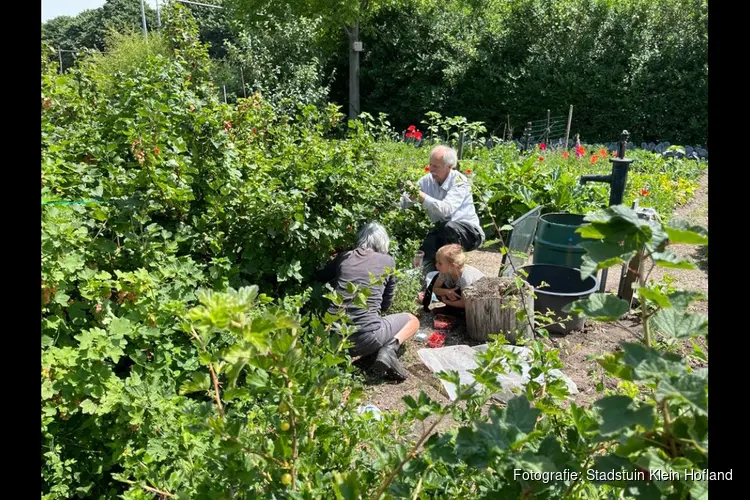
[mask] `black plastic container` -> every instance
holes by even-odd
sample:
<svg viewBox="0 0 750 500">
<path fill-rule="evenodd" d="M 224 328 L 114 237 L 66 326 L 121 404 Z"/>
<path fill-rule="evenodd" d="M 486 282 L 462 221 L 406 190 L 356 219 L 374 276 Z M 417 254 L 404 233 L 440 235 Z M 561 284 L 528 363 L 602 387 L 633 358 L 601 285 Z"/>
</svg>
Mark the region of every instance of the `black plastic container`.
<svg viewBox="0 0 750 500">
<path fill-rule="evenodd" d="M 542 314 L 546 314 L 548 309 L 553 311 L 554 318 L 563 318 L 569 315 L 574 319 L 563 323 L 564 329 L 558 324 L 547 327 L 548 333 L 565 334 L 583 327 L 585 320 L 571 313 L 566 313 L 562 310 L 566 305 L 578 300 L 584 299 L 596 292 L 600 281 L 594 276 L 589 277 L 585 280 L 581 279 L 580 269 L 551 264 L 531 264 L 519 268 L 519 275 L 535 289 L 534 310 Z M 528 276 L 521 275 L 520 270 L 527 272 Z M 542 283 L 546 284 L 542 288 L 538 288 Z"/>
</svg>

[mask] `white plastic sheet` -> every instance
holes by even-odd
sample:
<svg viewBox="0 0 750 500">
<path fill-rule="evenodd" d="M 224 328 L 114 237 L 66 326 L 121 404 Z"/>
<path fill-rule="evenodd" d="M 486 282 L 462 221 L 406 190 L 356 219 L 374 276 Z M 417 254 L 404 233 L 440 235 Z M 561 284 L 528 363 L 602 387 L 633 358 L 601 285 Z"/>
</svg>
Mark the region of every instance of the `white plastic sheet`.
<svg viewBox="0 0 750 500">
<path fill-rule="evenodd" d="M 469 371 L 478 367 L 476 360 L 476 354 L 487 350 L 487 344 L 483 344 L 472 347 L 465 345 L 456 345 L 439 348 L 427 348 L 418 350 L 418 355 L 424 364 L 434 373 L 445 371 L 458 371 L 461 384 L 472 384 L 474 380 L 473 376 Z M 523 369 L 523 375 L 512 372 L 507 363 L 503 363 L 509 373 L 497 376 L 503 391 L 492 396 L 499 401 L 506 402 L 511 398 L 528 383 L 530 367 L 526 361 L 530 358 L 531 352 L 527 347 L 506 345 L 501 347 L 519 354 Z M 566 382 L 570 395 L 578 392 L 576 384 L 559 370 L 551 370 L 550 375 L 556 378 L 561 378 Z M 455 401 L 457 394 L 455 385 L 442 379 L 441 381 L 450 399 Z M 543 374 L 538 377 L 536 381 L 543 381 Z"/>
</svg>

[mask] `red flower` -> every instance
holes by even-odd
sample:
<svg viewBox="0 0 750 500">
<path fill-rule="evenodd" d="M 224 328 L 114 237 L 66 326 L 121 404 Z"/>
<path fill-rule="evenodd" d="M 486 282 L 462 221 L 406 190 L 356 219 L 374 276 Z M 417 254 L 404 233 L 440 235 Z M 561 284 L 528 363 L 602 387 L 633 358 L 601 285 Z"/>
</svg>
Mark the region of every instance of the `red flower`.
<svg viewBox="0 0 750 500">
<path fill-rule="evenodd" d="M 585 149 L 583 148 L 584 147 L 579 145 L 577 146 L 576 147 L 576 152 L 579 157 L 584 156 L 585 154 Z"/>
<path fill-rule="evenodd" d="M 601 157 L 605 157 L 607 156 L 607 152 L 605 148 L 601 148 L 599 152 L 599 154 Z"/>
<path fill-rule="evenodd" d="M 466 172 L 466 174 L 470 174 L 472 173 L 472 169 L 467 169 Z"/>
<path fill-rule="evenodd" d="M 437 331 L 433 331 L 428 338 L 427 343 L 429 347 L 433 348 L 442 347 L 444 344 L 445 339 L 445 335 Z"/>
<path fill-rule="evenodd" d="M 429 172 L 430 171 L 430 167 L 429 166 L 425 166 L 424 169 L 425 172 Z"/>
<path fill-rule="evenodd" d="M 544 158 L 541 156 L 539 156 L 538 159 L 538 161 L 542 162 L 543 160 L 544 162 Z"/>
<path fill-rule="evenodd" d="M 644 189 L 646 188 L 642 189 L 641 188 L 640 194 L 643 196 L 647 196 L 649 193 L 648 189 Z"/>
<path fill-rule="evenodd" d="M 545 143 L 541 143 L 539 146 L 540 149 L 542 150 L 546 150 L 546 145 Z"/>
<path fill-rule="evenodd" d="M 414 134 L 414 138 L 417 140 L 422 140 L 422 133 L 420 131 L 416 131 Z"/>
<path fill-rule="evenodd" d="M 598 160 L 599 156 L 597 154 L 593 154 L 590 159 L 590 161 L 593 165 Z"/>
<path fill-rule="evenodd" d="M 160 149 L 158 147 L 154 147 L 154 152 L 157 156 L 158 155 L 160 154 Z"/>
<path fill-rule="evenodd" d="M 416 130 L 416 127 L 414 125 L 410 125 L 407 129 L 408 131 L 412 131 L 412 132 Z"/>
<path fill-rule="evenodd" d="M 562 157 L 565 159 L 569 157 L 569 153 L 567 151 L 562 153 Z"/>
</svg>

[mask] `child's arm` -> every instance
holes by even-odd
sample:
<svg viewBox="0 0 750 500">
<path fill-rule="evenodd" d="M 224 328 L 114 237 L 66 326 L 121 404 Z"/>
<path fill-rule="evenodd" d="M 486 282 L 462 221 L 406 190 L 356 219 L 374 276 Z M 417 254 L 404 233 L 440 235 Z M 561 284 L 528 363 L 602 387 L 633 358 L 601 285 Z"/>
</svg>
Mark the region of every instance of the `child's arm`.
<svg viewBox="0 0 750 500">
<path fill-rule="evenodd" d="M 458 297 L 458 299 L 456 300 L 449 300 L 448 298 L 444 298 L 443 301 L 447 306 L 450 306 L 463 309 L 465 308 L 465 301 L 463 297 Z"/>
<path fill-rule="evenodd" d="M 442 299 L 448 296 L 455 296 L 454 291 L 456 289 L 443 288 L 444 282 L 442 275 L 439 275 L 435 282 L 433 289 L 433 293 L 438 297 Z"/>
</svg>

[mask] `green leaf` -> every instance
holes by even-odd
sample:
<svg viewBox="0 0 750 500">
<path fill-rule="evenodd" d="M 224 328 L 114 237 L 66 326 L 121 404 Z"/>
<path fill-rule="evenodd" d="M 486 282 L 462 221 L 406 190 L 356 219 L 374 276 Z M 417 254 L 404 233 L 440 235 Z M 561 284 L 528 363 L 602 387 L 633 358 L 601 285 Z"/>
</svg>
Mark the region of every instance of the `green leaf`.
<svg viewBox="0 0 750 500">
<path fill-rule="evenodd" d="M 125 318 L 115 317 L 112 321 L 109 326 L 109 331 L 111 335 L 118 336 L 126 336 L 133 332 L 133 325 L 129 319 Z"/>
<path fill-rule="evenodd" d="M 558 469 L 554 463 L 547 457 L 540 454 L 535 454 L 530 451 L 526 451 L 519 459 L 515 459 L 514 461 L 519 469 L 530 472 L 556 472 Z"/>
<path fill-rule="evenodd" d="M 442 435 L 435 433 L 426 441 L 424 447 L 426 451 L 432 459 L 449 464 L 455 463 L 456 459 L 455 449 L 452 443 L 452 435 L 448 433 Z"/>
<path fill-rule="evenodd" d="M 577 228 L 576 232 L 580 234 L 583 239 L 592 239 L 599 240 L 605 238 L 605 234 L 598 230 L 597 227 L 591 224 L 587 224 Z"/>
<path fill-rule="evenodd" d="M 695 264 L 688 260 L 680 258 L 668 250 L 663 252 L 656 252 L 651 255 L 657 265 L 661 267 L 675 269 L 688 269 L 686 270 L 696 269 Z"/>
<path fill-rule="evenodd" d="M 708 500 L 708 481 L 697 481 L 693 480 L 690 484 L 689 488 L 690 494 L 692 500 Z"/>
<path fill-rule="evenodd" d="M 590 259 L 598 264 L 600 268 L 607 268 L 617 264 L 628 262 L 635 254 L 636 249 L 628 245 L 622 246 L 614 242 L 598 241 L 589 242 L 583 241 L 579 245 L 586 250 L 586 254 Z"/>
<path fill-rule="evenodd" d="M 644 404 L 635 409 L 632 408 L 635 404 L 632 398 L 622 395 L 615 395 L 613 396 L 607 396 L 595 402 L 594 405 L 599 411 L 602 421 L 600 432 L 603 434 L 611 434 L 638 425 L 648 430 L 653 429 L 655 422 L 655 406 Z"/>
<path fill-rule="evenodd" d="M 476 430 L 465 427 L 460 428 L 456 440 L 456 454 L 459 460 L 466 463 L 469 467 L 481 469 L 485 469 L 488 465 L 491 458 L 493 458 L 494 454 L 508 448 L 509 442 L 502 434 L 492 435 L 493 430 L 498 428 L 484 422 L 475 424 Z"/>
<path fill-rule="evenodd" d="M 623 487 L 628 483 L 625 473 L 630 474 L 635 472 L 636 468 L 628 459 L 612 454 L 608 455 L 594 457 L 594 465 L 590 471 L 583 472 L 590 481 L 594 484 L 605 484 Z"/>
<path fill-rule="evenodd" d="M 62 306 L 67 306 L 68 301 L 70 300 L 70 296 L 61 291 L 58 291 L 55 295 L 54 301 L 58 304 Z"/>
<path fill-rule="evenodd" d="M 623 351 L 622 360 L 625 364 L 633 368 L 635 379 L 660 379 L 667 376 L 678 375 L 685 373 L 685 365 L 679 355 L 671 353 L 658 351 L 652 348 L 648 348 L 640 343 L 622 343 L 622 347 Z"/>
<path fill-rule="evenodd" d="M 531 407 L 528 400 L 525 396 L 515 396 L 508 401 L 505 413 L 504 421 L 509 425 L 513 425 L 526 434 L 530 433 L 534 429 L 538 417 L 541 413 L 541 410 Z"/>
<path fill-rule="evenodd" d="M 259 369 L 254 369 L 252 370 L 248 370 L 246 374 L 246 380 L 247 384 L 253 387 L 260 388 L 265 388 L 268 384 L 269 377 L 267 372 L 263 370 Z"/>
<path fill-rule="evenodd" d="M 355 500 L 361 497 L 362 494 L 361 489 L 357 480 L 357 474 L 341 473 L 337 471 L 333 473 L 333 486 L 335 497 L 336 495 L 337 500 Z"/>
<path fill-rule="evenodd" d="M 686 221 L 679 220 L 681 221 L 672 221 L 667 225 L 664 228 L 671 244 L 708 245 L 708 240 L 707 231 L 703 228 L 699 226 L 691 225 Z"/>
<path fill-rule="evenodd" d="M 80 407 L 83 413 L 86 414 L 94 414 L 96 411 L 98 407 L 99 406 L 90 399 L 86 399 L 81 403 Z"/>
<path fill-rule="evenodd" d="M 368 309 L 367 299 L 364 294 L 358 293 L 354 298 L 352 302 L 353 305 L 358 308 L 366 310 Z"/>
<path fill-rule="evenodd" d="M 705 294 L 701 292 L 679 290 L 669 294 L 669 299 L 672 307 L 678 310 L 685 311 L 692 302 L 705 299 Z"/>
<path fill-rule="evenodd" d="M 644 302 L 646 300 L 650 300 L 656 303 L 660 307 L 665 308 L 672 307 L 668 296 L 663 293 L 659 290 L 645 287 L 638 287 L 637 290 L 641 302 Z"/>
<path fill-rule="evenodd" d="M 707 369 L 702 369 L 695 372 L 683 375 L 679 377 L 672 377 L 663 380 L 658 384 L 656 397 L 659 399 L 670 398 L 674 398 L 689 404 L 700 414 L 707 415 Z"/>
<path fill-rule="evenodd" d="M 613 354 L 607 354 L 601 358 L 597 359 L 597 363 L 608 373 L 623 380 L 632 381 L 633 379 L 633 372 L 632 367 L 628 366 L 622 362 L 625 352 L 618 352 Z"/>
<path fill-rule="evenodd" d="M 183 395 L 196 392 L 207 392 L 211 385 L 211 379 L 208 373 L 195 372 L 190 380 L 187 381 L 182 384 L 179 390 L 179 394 Z"/>
<path fill-rule="evenodd" d="M 708 324 L 708 320 L 705 315 L 696 313 L 689 313 L 675 309 L 662 309 L 655 314 L 651 319 L 653 327 L 668 336 L 680 339 L 687 338 L 702 334 L 706 331 Z"/>
<path fill-rule="evenodd" d="M 594 293 L 589 298 L 581 300 L 575 301 L 563 307 L 563 312 L 576 314 L 583 318 L 589 318 L 598 321 L 616 321 L 629 311 L 629 306 L 628 302 L 610 294 L 602 293 Z"/>
</svg>

